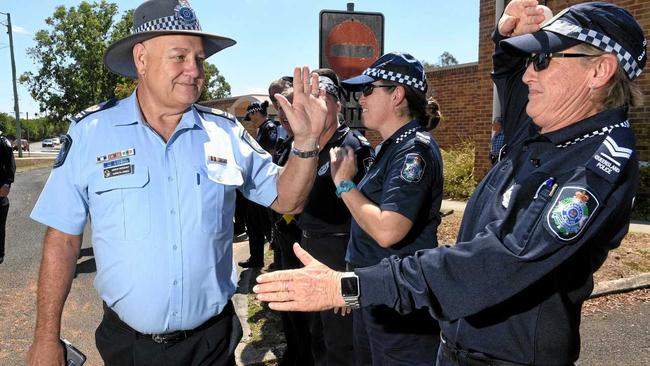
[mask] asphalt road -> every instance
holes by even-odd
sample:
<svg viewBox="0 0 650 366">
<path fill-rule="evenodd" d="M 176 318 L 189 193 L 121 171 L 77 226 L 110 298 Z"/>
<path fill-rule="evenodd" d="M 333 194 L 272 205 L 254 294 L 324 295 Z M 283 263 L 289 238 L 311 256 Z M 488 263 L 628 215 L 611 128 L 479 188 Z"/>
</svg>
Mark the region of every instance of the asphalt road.
<svg viewBox="0 0 650 366">
<path fill-rule="evenodd" d="M 35 320 L 35 300 L 36 282 L 40 260 L 41 242 L 44 231 L 43 226 L 29 219 L 29 214 L 49 173 L 49 169 L 38 169 L 17 174 L 10 196 L 11 203 L 7 227 L 7 251 L 5 262 L 0 265 L 0 365 L 24 365 L 24 355 L 31 342 Z M 582 355 L 578 365 L 650 365 L 650 302 L 628 305 L 617 310 L 583 317 L 582 325 Z M 89 242 L 89 236 L 86 232 L 81 256 L 78 261 L 77 275 L 65 308 L 63 317 L 62 334 L 88 355 L 88 365 L 102 365 L 94 345 L 94 331 L 101 318 L 101 302 L 92 285 L 94 277 L 95 265 Z M 237 243 L 234 248 L 238 259 L 247 256 L 246 248 Z"/>
</svg>

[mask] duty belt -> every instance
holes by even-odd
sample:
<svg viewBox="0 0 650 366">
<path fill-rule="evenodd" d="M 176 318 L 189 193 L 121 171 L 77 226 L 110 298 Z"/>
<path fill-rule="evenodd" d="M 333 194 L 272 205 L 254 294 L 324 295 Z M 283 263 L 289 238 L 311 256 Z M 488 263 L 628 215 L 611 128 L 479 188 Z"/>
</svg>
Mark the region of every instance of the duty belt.
<svg viewBox="0 0 650 366">
<path fill-rule="evenodd" d="M 138 338 L 150 339 L 154 342 L 158 344 L 176 343 L 186 339 L 196 332 L 207 328 L 213 325 L 225 317 L 233 314 L 234 310 L 233 303 L 229 301 L 220 314 L 216 315 L 194 329 L 188 330 L 182 330 L 161 334 L 144 334 L 139 332 L 120 319 L 118 315 L 104 302 L 103 305 L 105 316 L 110 320 L 115 323 L 123 329 L 133 334 Z"/>
<path fill-rule="evenodd" d="M 350 233 L 348 232 L 336 232 L 332 233 L 326 232 L 316 232 L 302 231 L 302 233 L 303 237 L 317 239 L 331 237 L 349 237 Z"/>
</svg>

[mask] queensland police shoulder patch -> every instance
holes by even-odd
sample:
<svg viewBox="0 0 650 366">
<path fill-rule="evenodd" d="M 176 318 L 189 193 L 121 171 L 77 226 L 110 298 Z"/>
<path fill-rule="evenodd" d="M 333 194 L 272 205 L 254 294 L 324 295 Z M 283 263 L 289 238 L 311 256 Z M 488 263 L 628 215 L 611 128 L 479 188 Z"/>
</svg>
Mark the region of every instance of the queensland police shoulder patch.
<svg viewBox="0 0 650 366">
<path fill-rule="evenodd" d="M 410 153 L 405 156 L 404 163 L 401 172 L 401 176 L 405 181 L 410 182 L 418 182 L 423 176 L 426 163 L 422 157 L 417 153 Z"/>
<path fill-rule="evenodd" d="M 63 165 L 67 157 L 67 155 L 71 147 L 73 141 L 69 134 L 66 134 L 61 141 L 61 148 L 54 162 L 53 168 L 57 168 Z"/>
<path fill-rule="evenodd" d="M 546 221 L 549 229 L 557 238 L 563 241 L 569 241 L 574 239 L 579 236 L 588 223 L 600 204 L 596 196 L 585 187 L 571 186 L 566 186 L 561 188 L 547 214 Z"/>
</svg>

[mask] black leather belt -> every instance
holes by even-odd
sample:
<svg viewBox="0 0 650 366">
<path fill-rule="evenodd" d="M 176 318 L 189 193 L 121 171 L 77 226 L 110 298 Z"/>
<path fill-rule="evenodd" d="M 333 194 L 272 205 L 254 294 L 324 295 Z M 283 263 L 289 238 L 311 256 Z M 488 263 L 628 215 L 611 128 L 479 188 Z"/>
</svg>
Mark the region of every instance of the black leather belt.
<svg viewBox="0 0 650 366">
<path fill-rule="evenodd" d="M 121 320 L 117 314 L 104 302 L 103 305 L 105 316 L 117 325 L 136 336 L 136 338 L 150 339 L 154 342 L 159 344 L 176 343 L 186 339 L 196 332 L 206 329 L 213 325 L 225 317 L 234 314 L 234 309 L 233 305 L 231 301 L 229 301 L 220 314 L 216 315 L 194 329 L 188 330 L 182 330 L 161 334 L 144 334 L 137 331 Z"/>
<path fill-rule="evenodd" d="M 484 355 L 469 352 L 465 350 L 455 348 L 442 336 L 440 345 L 442 353 L 446 360 L 450 361 L 459 366 L 525 366 L 522 364 L 514 363 L 506 361 L 494 359 Z"/>
<path fill-rule="evenodd" d="M 331 237 L 349 237 L 350 233 L 349 232 L 329 233 L 325 232 L 321 233 L 322 232 L 316 232 L 302 231 L 302 233 L 303 237 L 317 239 Z"/>
</svg>

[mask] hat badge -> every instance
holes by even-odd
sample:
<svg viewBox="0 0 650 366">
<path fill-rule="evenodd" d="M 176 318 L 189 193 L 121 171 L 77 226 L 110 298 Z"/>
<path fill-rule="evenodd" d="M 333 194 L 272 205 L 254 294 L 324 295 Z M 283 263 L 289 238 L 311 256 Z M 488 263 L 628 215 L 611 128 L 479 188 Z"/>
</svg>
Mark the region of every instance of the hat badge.
<svg viewBox="0 0 650 366">
<path fill-rule="evenodd" d="M 189 3 L 185 0 L 180 0 L 178 5 L 174 8 L 176 18 L 180 20 L 183 24 L 188 25 L 194 25 L 197 20 L 194 10 L 191 8 Z"/>
</svg>

